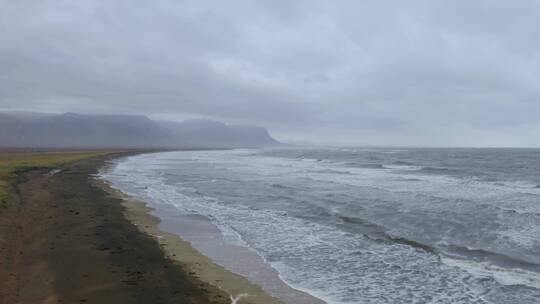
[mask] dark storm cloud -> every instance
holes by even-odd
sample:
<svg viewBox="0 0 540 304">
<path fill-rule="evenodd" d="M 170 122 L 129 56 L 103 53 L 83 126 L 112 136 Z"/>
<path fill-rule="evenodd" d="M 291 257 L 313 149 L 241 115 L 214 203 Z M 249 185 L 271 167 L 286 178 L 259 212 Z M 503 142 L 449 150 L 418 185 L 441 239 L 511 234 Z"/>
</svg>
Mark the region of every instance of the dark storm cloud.
<svg viewBox="0 0 540 304">
<path fill-rule="evenodd" d="M 207 116 L 225 120 L 265 125 L 284 138 L 340 142 L 405 145 L 507 145 L 540 146 L 540 123 L 536 113 L 540 113 L 540 91 L 537 81 L 540 69 L 540 5 L 535 1 L 371 1 L 91 1 L 54 1 L 0 0 L 0 109 L 20 109 L 54 112 L 72 111 L 83 112 L 143 113 L 153 117 Z"/>
</svg>

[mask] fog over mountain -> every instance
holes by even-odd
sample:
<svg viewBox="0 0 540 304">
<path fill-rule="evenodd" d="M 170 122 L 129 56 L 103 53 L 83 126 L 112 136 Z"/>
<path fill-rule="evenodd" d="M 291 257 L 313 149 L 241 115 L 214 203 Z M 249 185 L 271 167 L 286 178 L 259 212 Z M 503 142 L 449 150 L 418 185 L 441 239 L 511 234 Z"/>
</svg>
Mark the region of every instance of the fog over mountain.
<svg viewBox="0 0 540 304">
<path fill-rule="evenodd" d="M 158 121 L 159 125 L 165 127 L 182 146 L 203 147 L 225 147 L 260 146 L 272 146 L 279 145 L 278 141 L 271 137 L 267 130 L 261 127 L 227 125 L 221 122 L 210 120 L 202 120 L 189 120 L 181 122 L 162 121 Z"/>
<path fill-rule="evenodd" d="M 58 115 L 20 112 L 16 113 L 5 112 L 0 114 L 0 147 L 57 148 L 186 148 L 193 147 L 216 148 L 274 146 L 279 144 L 264 128 L 251 126 L 236 126 L 210 120 L 192 120 L 181 122 L 162 121 L 156 122 L 145 116 L 137 115 L 84 115 L 73 113 L 66 113 Z"/>
<path fill-rule="evenodd" d="M 540 146 L 540 87 L 537 82 L 540 71 L 540 2 L 531 0 L 514 1 L 492 0 L 421 1 L 353 0 L 332 1 L 316 0 L 233 0 L 227 1 L 183 0 L 131 1 L 0 0 L 0 110 L 22 111 L 135 114 L 158 120 L 211 119 L 239 124 L 263 125 L 282 140 L 351 144 L 435 146 Z"/>
</svg>

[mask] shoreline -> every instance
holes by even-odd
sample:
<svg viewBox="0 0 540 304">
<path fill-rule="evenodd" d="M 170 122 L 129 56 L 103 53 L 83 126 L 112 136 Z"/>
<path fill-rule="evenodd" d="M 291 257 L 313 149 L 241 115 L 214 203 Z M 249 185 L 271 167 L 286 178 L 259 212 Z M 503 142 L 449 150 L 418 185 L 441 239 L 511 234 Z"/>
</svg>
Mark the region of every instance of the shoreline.
<svg viewBox="0 0 540 304">
<path fill-rule="evenodd" d="M 137 200 L 112 187 L 99 173 L 109 169 L 111 160 L 154 151 L 117 151 L 49 167 L 32 167 L 15 173 L 9 184 L 9 196 L 0 212 L 0 304 L 63 303 L 144 303 L 241 304 L 324 304 L 321 300 L 284 282 L 277 271 L 268 264 L 257 254 L 247 248 L 226 244 L 216 226 L 203 216 L 188 216 L 175 222 L 163 214 L 164 210 L 151 208 L 147 202 Z M 210 251 L 199 248 L 197 242 L 177 230 L 212 239 Z M 215 258 L 216 254 L 234 261 L 241 269 L 235 269 Z"/>
<path fill-rule="evenodd" d="M 132 197 L 113 186 L 112 182 L 97 174 L 93 181 L 112 196 L 121 200 L 126 210 L 125 215 L 141 232 L 151 236 L 158 241 L 164 252 L 170 258 L 179 262 L 187 267 L 187 271 L 202 280 L 216 286 L 231 295 L 231 300 L 240 297 L 239 301 L 232 303 L 275 304 L 325 304 L 326 302 L 308 291 L 294 287 L 285 282 L 280 273 L 254 251 L 248 248 L 226 243 L 222 238 L 221 231 L 207 218 L 201 215 L 179 215 L 167 206 L 153 206 L 148 202 Z M 110 163 L 100 169 L 105 171 L 111 170 Z"/>
<path fill-rule="evenodd" d="M 121 199 L 121 203 L 126 209 L 125 214 L 126 218 L 132 222 L 140 231 L 152 237 L 158 242 L 164 253 L 167 257 L 180 263 L 184 266 L 189 274 L 201 280 L 217 287 L 227 293 L 230 297 L 232 303 L 245 304 L 283 304 L 280 300 L 264 292 L 261 288 L 242 276 L 232 272 L 219 265 L 193 247 L 190 243 L 175 234 L 164 231 L 159 226 L 161 220 L 157 217 L 151 214 L 154 209 L 148 206 L 146 202 L 140 201 L 130 197 L 119 190 L 114 188 L 105 181 L 101 179 L 95 178 L 94 182 L 111 195 L 116 198 Z"/>
</svg>

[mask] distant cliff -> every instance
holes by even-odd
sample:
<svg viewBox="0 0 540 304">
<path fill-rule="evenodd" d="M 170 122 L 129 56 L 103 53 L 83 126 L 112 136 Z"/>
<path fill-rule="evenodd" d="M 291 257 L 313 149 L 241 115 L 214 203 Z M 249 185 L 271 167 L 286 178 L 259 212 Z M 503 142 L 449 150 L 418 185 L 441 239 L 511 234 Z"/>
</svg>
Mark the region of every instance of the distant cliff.
<svg viewBox="0 0 540 304">
<path fill-rule="evenodd" d="M 5 112 L 0 114 L 0 147 L 51 148 L 169 148 L 195 147 L 222 148 L 233 147 L 255 147 L 276 145 L 280 144 L 264 128 L 248 126 L 235 126 L 209 120 L 193 120 L 181 122 L 159 121 L 154 121 L 145 116 L 129 115 L 86 115 L 71 113 L 57 115 L 21 112 Z"/>
<path fill-rule="evenodd" d="M 280 144 L 273 138 L 272 138 L 266 129 L 260 127 L 227 125 L 221 122 L 209 120 L 189 120 L 182 122 L 177 122 L 163 121 L 157 122 L 172 133 L 176 141 L 185 146 L 206 147 L 240 147 L 271 146 Z"/>
</svg>

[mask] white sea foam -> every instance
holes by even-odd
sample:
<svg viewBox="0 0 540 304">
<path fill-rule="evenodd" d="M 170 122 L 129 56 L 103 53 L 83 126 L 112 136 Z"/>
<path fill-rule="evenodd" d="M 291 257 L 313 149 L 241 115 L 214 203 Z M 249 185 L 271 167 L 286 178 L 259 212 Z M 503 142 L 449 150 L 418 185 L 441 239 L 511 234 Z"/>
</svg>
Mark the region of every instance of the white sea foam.
<svg viewBox="0 0 540 304">
<path fill-rule="evenodd" d="M 473 260 L 456 259 L 442 256 L 441 261 L 448 265 L 458 267 L 467 271 L 476 276 L 482 277 L 495 278 L 496 281 L 503 285 L 522 285 L 540 289 L 540 275 L 536 272 L 529 271 L 517 268 L 503 268 L 489 263 L 472 261 Z"/>
<path fill-rule="evenodd" d="M 421 170 L 423 168 L 422 166 L 406 165 L 394 165 L 388 164 L 390 165 L 383 165 L 382 167 L 386 169 L 398 170 L 411 171 Z"/>
<path fill-rule="evenodd" d="M 515 188 L 471 180 L 467 181 L 448 176 L 431 176 L 415 175 L 416 182 L 412 183 L 400 174 L 389 170 L 346 168 L 346 175 L 340 164 L 259 156 L 251 150 L 233 150 L 229 151 L 175 152 L 136 156 L 120 162 L 112 170 L 102 175 L 116 187 L 125 192 L 154 204 L 174 206 L 181 214 L 200 214 L 208 217 L 222 231 L 225 241 L 250 248 L 259 254 L 280 273 L 282 279 L 295 288 L 309 292 L 331 303 L 403 303 L 424 301 L 434 303 L 490 303 L 484 296 L 502 285 L 519 283 L 537 288 L 534 272 L 521 272 L 485 264 L 477 264 L 445 259 L 442 265 L 437 256 L 407 245 L 379 243 L 366 239 L 361 235 L 343 231 L 329 224 L 289 216 L 288 212 L 224 201 L 218 197 L 203 195 L 196 190 L 193 182 L 188 186 L 181 182 L 172 182 L 164 172 L 174 176 L 174 168 L 180 164 L 188 164 L 194 168 L 212 168 L 214 175 L 196 182 L 239 183 L 244 175 L 252 182 L 286 185 L 284 192 L 310 185 L 315 189 L 338 187 L 340 195 L 354 195 L 353 190 L 362 192 L 362 215 L 377 224 L 395 229 L 395 234 L 421 235 L 423 229 L 433 221 L 433 229 L 458 229 L 453 226 L 460 221 L 474 221 L 474 209 L 482 205 L 496 220 L 505 205 L 504 198 L 516 194 Z M 479 226 L 478 231 L 464 231 L 460 238 L 474 240 L 477 235 L 494 235 L 493 244 L 511 253 L 515 246 L 535 246 L 538 239 L 536 228 L 529 231 L 505 218 L 495 233 Z M 320 205 L 336 214 L 351 212 L 356 205 L 335 202 L 333 206 Z M 521 202 L 514 203 L 513 208 L 529 212 L 538 210 L 525 199 Z M 446 240 L 453 242 L 456 231 L 448 230 Z M 389 208 L 395 208 L 396 214 L 387 217 Z M 448 204 L 453 202 L 454 208 L 448 209 Z"/>
</svg>

